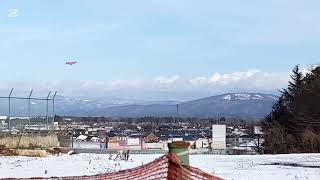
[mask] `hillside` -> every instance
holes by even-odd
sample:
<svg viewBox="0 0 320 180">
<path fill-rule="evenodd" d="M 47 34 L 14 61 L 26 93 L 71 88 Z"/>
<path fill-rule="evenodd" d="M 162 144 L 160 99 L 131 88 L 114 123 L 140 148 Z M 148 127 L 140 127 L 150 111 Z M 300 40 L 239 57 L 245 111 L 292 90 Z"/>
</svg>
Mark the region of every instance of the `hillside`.
<svg viewBox="0 0 320 180">
<path fill-rule="evenodd" d="M 179 116 L 188 117 L 219 117 L 223 116 L 227 117 L 244 118 L 261 118 L 268 114 L 276 100 L 276 96 L 272 95 L 262 94 L 258 94 L 243 93 L 239 94 L 227 94 L 205 98 L 187 102 L 179 103 Z M 88 114 L 92 115 L 100 115 L 114 117 L 131 117 L 154 116 L 176 116 L 176 105 L 170 104 L 146 104 L 144 105 L 130 105 L 111 107 L 100 109 L 93 110 Z"/>
<path fill-rule="evenodd" d="M 156 116 L 176 116 L 176 104 L 179 104 L 179 115 L 185 117 L 222 117 L 220 116 L 239 118 L 259 118 L 263 117 L 271 111 L 272 106 L 275 102 L 276 96 L 267 94 L 251 93 L 233 93 L 209 97 L 186 102 L 172 101 L 154 101 L 138 100 L 115 98 L 91 98 L 58 96 L 56 100 L 55 109 L 56 114 L 62 116 L 95 116 L 118 117 L 133 117 Z M 27 101 L 19 101 L 17 102 L 12 102 L 11 110 L 12 116 L 27 116 Z M 37 101 L 31 101 L 31 115 L 46 115 L 45 101 L 41 102 Z M 0 115 L 7 115 L 7 103 L 4 102 L 0 104 Z M 51 101 L 49 104 L 49 113 L 52 114 Z"/>
</svg>

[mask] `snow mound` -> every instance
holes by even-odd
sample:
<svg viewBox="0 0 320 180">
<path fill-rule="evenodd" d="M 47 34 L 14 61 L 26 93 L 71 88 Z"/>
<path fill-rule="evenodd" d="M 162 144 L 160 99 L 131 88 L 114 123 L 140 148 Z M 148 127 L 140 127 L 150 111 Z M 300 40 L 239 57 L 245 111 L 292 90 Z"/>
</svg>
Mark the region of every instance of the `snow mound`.
<svg viewBox="0 0 320 180">
<path fill-rule="evenodd" d="M 252 100 L 253 99 L 257 100 L 264 99 L 264 97 L 258 94 L 256 94 L 252 96 Z"/>
<path fill-rule="evenodd" d="M 227 95 L 221 99 L 226 100 L 231 100 L 232 98 L 232 96 L 231 95 Z"/>
<path fill-rule="evenodd" d="M 250 100 L 251 95 L 249 94 L 235 94 L 235 99 L 240 100 Z"/>
</svg>

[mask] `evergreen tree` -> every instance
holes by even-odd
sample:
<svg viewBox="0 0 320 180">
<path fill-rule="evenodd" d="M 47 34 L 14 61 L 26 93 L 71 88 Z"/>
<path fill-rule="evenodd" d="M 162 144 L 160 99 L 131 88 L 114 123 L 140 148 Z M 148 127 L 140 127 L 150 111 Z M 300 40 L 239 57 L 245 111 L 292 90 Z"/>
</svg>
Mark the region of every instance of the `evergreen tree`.
<svg viewBox="0 0 320 180">
<path fill-rule="evenodd" d="M 265 147 L 267 153 L 281 153 L 304 152 L 320 152 L 320 67 L 315 67 L 304 77 L 298 66 L 293 69 L 291 77 L 292 81 L 289 82 L 288 88 L 281 91 L 282 94 L 274 106 L 271 113 L 266 117 L 263 124 L 266 135 Z"/>
</svg>

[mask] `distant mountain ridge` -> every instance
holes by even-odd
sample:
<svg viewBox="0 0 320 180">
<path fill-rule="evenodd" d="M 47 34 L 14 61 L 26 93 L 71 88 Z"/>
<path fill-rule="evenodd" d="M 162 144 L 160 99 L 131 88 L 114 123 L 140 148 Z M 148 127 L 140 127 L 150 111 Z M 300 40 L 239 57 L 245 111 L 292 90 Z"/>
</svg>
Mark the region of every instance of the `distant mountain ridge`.
<svg viewBox="0 0 320 180">
<path fill-rule="evenodd" d="M 268 94 L 254 93 L 228 93 L 230 94 L 225 94 L 196 100 L 184 103 L 181 104 L 181 113 L 183 116 L 198 117 L 220 117 L 225 116 L 223 117 L 246 118 L 262 118 L 266 116 L 271 110 L 273 106 L 277 99 L 275 95 Z"/>
<path fill-rule="evenodd" d="M 270 112 L 273 105 L 278 98 L 274 95 L 270 94 L 252 93 L 229 93 L 185 102 L 175 101 L 176 100 L 160 101 L 153 101 L 135 100 L 116 98 L 91 98 L 58 96 L 56 100 L 56 114 L 62 116 L 94 116 L 117 117 L 135 117 L 156 116 L 160 117 L 169 116 L 177 116 L 176 109 L 176 104 L 179 104 L 179 116 L 184 117 L 218 117 L 247 118 L 262 118 Z M 32 102 L 32 111 L 45 114 L 44 103 L 40 104 L 39 102 Z M 23 106 L 16 105 L 12 115 L 27 115 L 25 103 Z M 5 115 L 6 107 L 3 103 L 0 106 L 1 115 Z"/>
<path fill-rule="evenodd" d="M 228 94 L 218 95 L 196 100 L 185 102 L 179 103 L 179 116 L 184 117 L 219 117 L 250 118 L 262 118 L 270 112 L 272 107 L 278 97 L 270 94 L 250 93 L 230 93 Z M 154 103 L 152 104 L 133 104 L 121 106 L 116 106 L 98 109 L 88 112 L 88 114 L 92 116 L 97 115 L 112 117 L 133 117 L 156 116 L 176 116 L 176 104 L 166 104 Z"/>
</svg>

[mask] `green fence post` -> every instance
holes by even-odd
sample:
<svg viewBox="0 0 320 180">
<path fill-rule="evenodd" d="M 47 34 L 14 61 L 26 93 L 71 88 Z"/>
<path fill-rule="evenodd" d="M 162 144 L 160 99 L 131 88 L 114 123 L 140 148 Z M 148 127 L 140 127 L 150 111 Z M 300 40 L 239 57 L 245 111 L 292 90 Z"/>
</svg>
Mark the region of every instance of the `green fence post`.
<svg viewBox="0 0 320 180">
<path fill-rule="evenodd" d="M 189 149 L 190 143 L 188 142 L 180 141 L 176 141 L 178 142 L 173 142 L 168 144 L 170 154 L 171 153 L 175 153 L 178 157 L 182 164 L 183 165 L 189 166 Z"/>
</svg>

